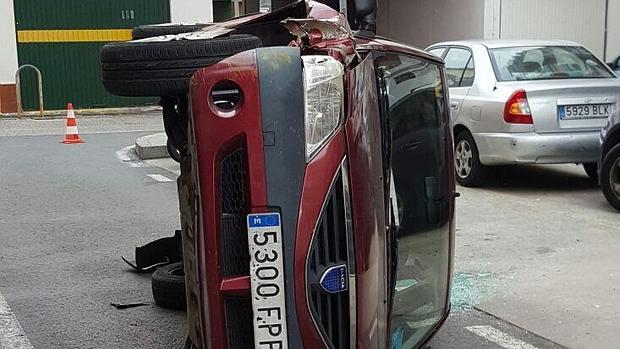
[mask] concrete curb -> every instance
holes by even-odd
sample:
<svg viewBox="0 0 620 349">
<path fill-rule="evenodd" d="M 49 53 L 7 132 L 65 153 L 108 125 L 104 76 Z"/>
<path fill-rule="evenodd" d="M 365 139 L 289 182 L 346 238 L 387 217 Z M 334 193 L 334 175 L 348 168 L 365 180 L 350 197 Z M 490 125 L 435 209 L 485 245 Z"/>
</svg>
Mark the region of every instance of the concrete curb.
<svg viewBox="0 0 620 349">
<path fill-rule="evenodd" d="M 169 157 L 166 144 L 167 144 L 167 137 L 165 133 L 158 133 L 152 135 L 144 136 L 137 139 L 135 143 L 135 150 L 139 158 L 143 160 L 164 158 Z"/>
<path fill-rule="evenodd" d="M 79 116 L 92 117 L 101 116 L 124 115 L 149 114 L 162 111 L 160 106 L 149 106 L 147 107 L 115 108 L 85 109 L 76 109 L 75 114 Z M 38 111 L 33 112 L 33 111 L 24 112 L 22 118 L 43 120 L 48 119 L 56 119 L 65 118 L 67 111 L 65 110 L 50 110 L 48 111 L 44 111 L 44 115 L 42 118 Z M 0 113 L 0 119 L 5 118 L 18 119 L 17 114 L 15 113 Z"/>
</svg>

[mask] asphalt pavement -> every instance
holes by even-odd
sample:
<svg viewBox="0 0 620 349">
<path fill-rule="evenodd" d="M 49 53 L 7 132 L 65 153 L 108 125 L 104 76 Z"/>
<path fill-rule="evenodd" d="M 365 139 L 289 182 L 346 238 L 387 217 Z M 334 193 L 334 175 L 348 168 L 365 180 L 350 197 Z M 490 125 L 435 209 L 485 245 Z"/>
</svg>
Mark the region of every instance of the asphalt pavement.
<svg viewBox="0 0 620 349">
<path fill-rule="evenodd" d="M 120 255 L 131 256 L 135 246 L 170 234 L 179 227 L 175 179 L 179 168 L 171 159 L 136 161 L 131 147 L 138 137 L 162 131 L 161 117 L 153 115 L 83 117 L 77 120 L 85 145 L 60 145 L 65 120 L 22 120 L 0 119 L 0 251 L 0 345 L 10 337 L 16 343 L 27 343 L 35 348 L 179 348 L 185 339 L 185 313 L 163 310 L 151 303 L 150 275 L 134 274 L 120 259 Z M 618 214 L 610 209 L 598 189 L 576 165 L 506 168 L 495 172 L 487 187 L 480 189 L 459 188 L 456 269 L 453 292 L 453 311 L 446 324 L 429 344 L 432 349 L 479 349 L 616 348 L 619 281 L 620 232 Z M 149 305 L 119 311 L 109 303 L 149 303 Z"/>
<path fill-rule="evenodd" d="M 152 304 L 149 275 L 134 274 L 120 259 L 121 255 L 132 256 L 134 247 L 156 238 L 170 235 L 179 228 L 178 207 L 175 182 L 162 182 L 147 175 L 159 175 L 174 180 L 174 175 L 162 169 L 150 167 L 134 167 L 119 160 L 116 151 L 134 143 L 137 137 L 147 134 L 154 128 L 161 130 L 160 118 L 151 118 L 141 127 L 148 132 L 132 132 L 140 127 L 128 120 L 102 118 L 103 123 L 81 122 L 85 144 L 77 145 L 60 144 L 61 135 L 29 136 L 0 136 L 0 237 L 0 302 L 4 299 L 7 306 L 0 305 L 0 344 L 11 335 L 11 327 L 19 324 L 29 343 L 35 348 L 179 348 L 185 340 L 185 316 L 183 312 L 167 311 Z M 14 134 L 13 125 L 24 120 L 0 120 L 1 133 Z M 48 133 L 64 133 L 62 119 L 58 128 L 51 126 L 56 120 L 36 121 L 49 128 Z M 150 303 L 145 306 L 122 310 L 115 309 L 110 303 L 143 303 Z M 14 314 L 14 322 L 7 314 L 7 310 Z M 115 132 L 93 134 L 89 132 Z M 109 121 L 112 127 L 104 126 Z"/>
<path fill-rule="evenodd" d="M 473 306 L 552 341 L 571 348 L 619 349 L 620 279 L 620 215 L 609 206 L 597 185 L 588 178 L 581 167 L 576 165 L 556 165 L 552 166 L 520 166 L 500 168 L 493 171 L 486 187 L 474 189 L 458 188 L 462 195 L 458 200 L 457 209 L 456 269 L 453 302 L 457 308 Z"/>
</svg>

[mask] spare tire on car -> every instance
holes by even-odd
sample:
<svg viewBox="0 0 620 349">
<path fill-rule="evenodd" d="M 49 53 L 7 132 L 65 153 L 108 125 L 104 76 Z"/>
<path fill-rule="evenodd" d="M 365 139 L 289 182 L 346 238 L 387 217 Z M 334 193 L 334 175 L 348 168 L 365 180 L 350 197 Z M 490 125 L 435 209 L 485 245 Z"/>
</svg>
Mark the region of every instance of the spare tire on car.
<svg viewBox="0 0 620 349">
<path fill-rule="evenodd" d="M 201 23 L 193 24 L 176 24 L 167 23 L 163 24 L 145 25 L 135 27 L 132 31 L 132 37 L 134 40 L 154 37 L 159 36 L 169 35 L 173 35 L 198 31 L 209 26 L 210 24 Z"/>
<path fill-rule="evenodd" d="M 226 36 L 207 39 L 178 40 L 174 41 L 132 41 L 107 44 L 101 49 L 102 82 L 107 91 L 115 95 L 134 97 L 163 96 L 178 96 L 187 94 L 189 80 L 196 70 L 212 65 L 228 57 L 247 50 L 262 47 L 262 43 L 260 39 L 252 35 L 242 34 L 234 34 Z"/>
</svg>

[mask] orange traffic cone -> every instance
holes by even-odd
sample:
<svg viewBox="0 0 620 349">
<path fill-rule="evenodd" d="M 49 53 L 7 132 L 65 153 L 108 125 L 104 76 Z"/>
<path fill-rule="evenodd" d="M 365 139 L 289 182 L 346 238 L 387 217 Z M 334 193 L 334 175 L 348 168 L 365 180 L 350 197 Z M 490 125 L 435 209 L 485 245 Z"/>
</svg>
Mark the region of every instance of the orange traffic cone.
<svg viewBox="0 0 620 349">
<path fill-rule="evenodd" d="M 77 124 L 74 112 L 72 103 L 68 103 L 67 107 L 66 126 L 66 134 L 64 140 L 61 141 L 61 143 L 68 144 L 74 144 L 85 143 L 79 136 Z"/>
</svg>

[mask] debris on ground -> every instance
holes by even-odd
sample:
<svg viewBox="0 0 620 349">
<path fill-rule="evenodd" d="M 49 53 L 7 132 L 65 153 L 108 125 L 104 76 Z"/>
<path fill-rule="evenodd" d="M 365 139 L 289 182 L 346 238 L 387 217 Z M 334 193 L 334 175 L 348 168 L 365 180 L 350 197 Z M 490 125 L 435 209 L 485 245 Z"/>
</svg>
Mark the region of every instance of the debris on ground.
<svg viewBox="0 0 620 349">
<path fill-rule="evenodd" d="M 149 303 L 144 303 L 140 302 L 138 303 L 110 303 L 110 305 L 115 307 L 117 309 L 126 309 L 143 306 L 147 306 L 151 304 Z"/>
</svg>

